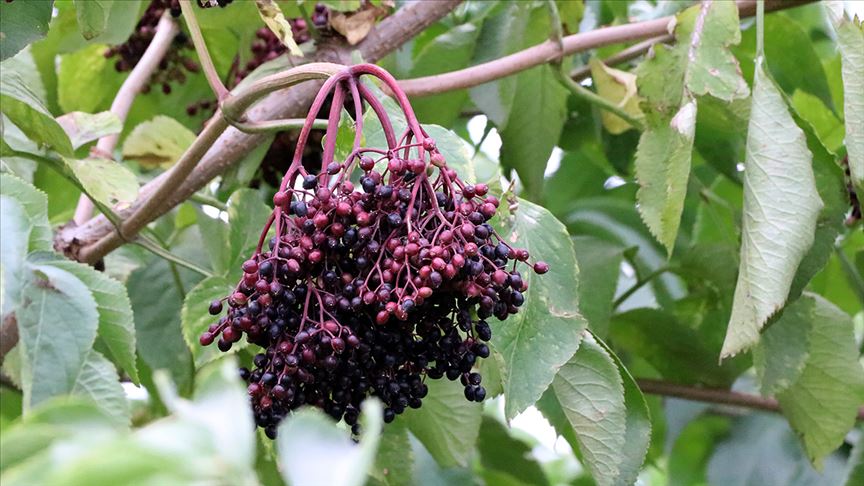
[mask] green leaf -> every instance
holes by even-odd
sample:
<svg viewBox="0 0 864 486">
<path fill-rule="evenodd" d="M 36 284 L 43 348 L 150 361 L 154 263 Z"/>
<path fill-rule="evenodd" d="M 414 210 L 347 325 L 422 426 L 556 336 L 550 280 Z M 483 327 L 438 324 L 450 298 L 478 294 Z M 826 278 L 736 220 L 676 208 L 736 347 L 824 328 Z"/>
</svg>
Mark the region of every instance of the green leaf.
<svg viewBox="0 0 864 486">
<path fill-rule="evenodd" d="M 13 72 L 20 76 L 23 85 L 27 87 L 30 91 L 42 104 L 48 107 L 46 87 L 38 68 L 34 48 L 26 48 L 14 56 L 4 61 L 0 65 L 4 71 L 4 74 Z"/>
<path fill-rule="evenodd" d="M 745 154 L 747 122 L 749 118 L 750 99 L 736 100 L 731 103 L 709 97 L 702 97 L 699 101 L 694 146 L 700 156 L 709 164 L 732 181 L 740 182 L 742 175 L 737 168 L 737 164 L 744 159 Z"/>
<path fill-rule="evenodd" d="M 0 231 L 4 235 L 2 250 L 0 250 L 0 290 L 0 312 L 4 321 L 17 308 L 21 301 L 21 291 L 27 278 L 24 272 L 24 260 L 28 252 L 27 242 L 32 226 L 21 204 L 16 200 L 3 194 L 0 198 Z"/>
<path fill-rule="evenodd" d="M 271 212 L 271 208 L 262 202 L 258 192 L 250 189 L 240 189 L 233 194 L 228 201 L 229 233 L 229 239 L 231 251 L 228 267 L 230 271 L 239 271 L 242 263 L 252 255 L 258 243 L 261 230 Z"/>
<path fill-rule="evenodd" d="M 526 33 L 530 16 L 529 6 L 519 2 L 507 3 L 504 10 L 485 19 L 476 42 L 472 64 L 484 63 L 513 53 L 527 46 Z M 503 78 L 474 87 L 469 90 L 471 100 L 501 131 L 505 128 L 509 119 L 517 88 L 517 76 Z"/>
<path fill-rule="evenodd" d="M 740 41 L 739 21 L 736 6 L 727 2 L 703 2 L 684 11 L 678 15 L 675 27 L 676 47 L 654 49 L 655 56 L 641 64 L 638 71 L 639 92 L 647 101 L 645 108 L 648 126 L 641 136 L 636 155 L 636 174 L 641 188 L 637 196 L 640 214 L 653 235 L 667 248 L 668 256 L 672 255 L 682 215 L 688 182 L 698 109 L 696 97 L 708 94 L 728 102 L 746 97 L 749 91 L 745 80 L 741 77 L 738 63 L 728 48 Z"/>
<path fill-rule="evenodd" d="M 500 133 L 502 140 L 500 158 L 502 166 L 516 170 L 528 196 L 537 201 L 542 194 L 542 189 L 547 162 L 561 134 L 566 118 L 566 100 L 568 92 L 556 79 L 549 66 L 539 66 L 523 72 L 517 76 L 517 87 L 512 106 L 510 117 L 505 127 Z"/>
<path fill-rule="evenodd" d="M 536 460 L 530 459 L 531 447 L 522 441 L 513 437 L 504 425 L 487 415 L 483 417 L 477 445 L 481 463 L 484 469 L 508 476 L 509 480 L 516 484 L 544 486 L 550 484 Z"/>
<path fill-rule="evenodd" d="M 110 10 L 114 0 L 76 0 L 75 5 L 79 27 L 82 35 L 85 39 L 89 40 L 103 33 L 106 28 Z"/>
<path fill-rule="evenodd" d="M 728 432 L 730 426 L 727 419 L 715 416 L 702 415 L 686 423 L 671 448 L 667 448 L 669 460 L 669 486 L 688 486 L 696 484 L 708 484 L 706 477 L 708 463 L 715 446 Z"/>
<path fill-rule="evenodd" d="M 676 115 L 666 124 L 650 127 L 641 135 L 635 161 L 636 175 L 641 187 L 637 195 L 639 212 L 652 234 L 666 247 L 669 257 L 673 252 L 683 210 L 691 162 L 691 157 L 695 132 L 697 108 L 696 102 L 692 100 L 682 106 Z"/>
<path fill-rule="evenodd" d="M 839 234 L 843 231 L 846 214 L 849 208 L 849 197 L 843 170 L 835 161 L 836 157 L 826 150 L 815 131 L 815 126 L 803 120 L 793 111 L 793 117 L 806 136 L 807 146 L 813 155 L 813 168 L 817 189 L 823 205 L 817 220 L 813 244 L 800 263 L 789 293 L 789 300 L 797 298 L 815 275 L 824 267 L 835 250 L 835 242 Z"/>
<path fill-rule="evenodd" d="M 658 309 L 639 308 L 617 315 L 612 319 L 611 336 L 613 341 L 623 349 L 640 357 L 649 363 L 665 378 L 680 383 L 701 383 L 709 386 L 720 387 L 729 386 L 741 372 L 740 365 L 731 361 L 718 365 L 716 349 L 708 344 L 700 331 L 694 328 L 693 321 L 702 316 L 685 316 L 689 320 L 680 321 L 674 314 Z"/>
<path fill-rule="evenodd" d="M 183 291 L 178 288 L 168 264 L 151 256 L 142 266 L 131 273 L 127 281 L 127 285 L 134 315 L 138 353 L 141 360 L 150 368 L 155 370 L 164 369 L 169 370 L 174 380 L 181 389 L 188 389 L 192 379 L 193 363 L 191 355 L 182 337 L 180 321 Z M 190 284 L 184 279 L 180 282 L 185 286 Z"/>
<path fill-rule="evenodd" d="M 19 341 L 22 346 L 22 381 L 25 410 L 53 396 L 65 394 L 72 391 L 79 373 L 89 354 L 97 334 L 98 318 L 97 304 L 87 286 L 72 273 L 49 265 L 27 264 L 28 280 L 22 288 L 22 306 L 15 311 L 19 332 Z"/>
<path fill-rule="evenodd" d="M 835 115 L 819 98 L 800 89 L 796 89 L 791 99 L 791 104 L 795 111 L 803 119 L 812 125 L 820 142 L 832 153 L 837 153 L 842 145 L 845 134 L 845 129 L 843 124 Z"/>
<path fill-rule="evenodd" d="M 108 415 L 119 424 L 128 425 L 130 421 L 130 412 L 124 389 L 121 385 L 114 365 L 98 352 L 94 350 L 90 350 L 76 378 L 71 394 L 83 396 L 94 402 L 98 408 Z"/>
<path fill-rule="evenodd" d="M 612 358 L 589 333 L 584 333 L 579 349 L 570 361 L 560 369 L 553 382 L 553 387 L 566 416 L 574 430 L 584 462 L 599 486 L 614 484 L 620 473 L 619 466 L 622 450 L 626 444 L 625 440 L 627 416 L 624 398 L 624 387 L 617 367 Z"/>
<path fill-rule="evenodd" d="M 747 152 L 745 163 L 743 224 L 740 265 L 732 312 L 720 357 L 730 357 L 758 343 L 760 328 L 784 305 L 799 264 L 813 242 L 817 217 L 823 205 L 816 188 L 811 161 L 813 156 L 807 147 L 804 133 L 794 122 L 781 95 L 761 65 L 757 65 L 750 122 L 748 129 Z"/>
<path fill-rule="evenodd" d="M 858 361 L 859 354 L 855 342 L 852 322 L 848 315 L 818 295 L 806 293 L 789 306 L 775 323 L 765 331 L 757 363 L 763 383 L 763 390 L 775 393 L 784 414 L 803 442 L 808 456 L 818 469 L 823 457 L 837 448 L 854 425 L 859 405 L 864 402 L 864 369 Z"/>
<path fill-rule="evenodd" d="M 91 157 L 84 159 L 64 158 L 66 163 L 89 196 L 101 203 L 111 208 L 119 208 L 128 207 L 138 197 L 138 183 L 136 175 L 123 164 L 102 158 Z"/>
<path fill-rule="evenodd" d="M 860 436 L 850 454 L 847 475 L 844 482 L 844 486 L 853 486 L 864 481 L 864 440 Z"/>
<path fill-rule="evenodd" d="M 618 474 L 615 483 L 622 485 L 630 485 L 636 483 L 650 445 L 652 428 L 650 414 L 647 402 L 633 377 L 613 351 L 603 342 L 598 339 L 597 342 L 614 361 L 621 376 L 624 389 L 624 401 L 626 412 L 626 427 L 625 444 L 621 451 L 621 455 L 618 465 Z"/>
<path fill-rule="evenodd" d="M 124 79 L 124 75 L 116 71 L 114 66 L 115 60 L 106 58 L 104 54 L 107 46 L 103 44 L 92 44 L 80 50 L 59 56 L 59 67 L 57 71 L 58 102 L 64 112 L 80 111 L 88 113 L 95 113 L 109 110 L 111 104 Z"/>
<path fill-rule="evenodd" d="M 20 292 L 27 279 L 24 261 L 28 253 L 35 251 L 50 251 L 52 247 L 52 232 L 47 219 L 47 200 L 45 194 L 15 176 L 5 173 L 0 173 L 0 231 L 3 235 L 3 244 L 0 248 L 0 318 L 5 318 L 20 305 Z"/>
<path fill-rule="evenodd" d="M 585 4 L 583 2 L 564 0 L 555 0 L 561 17 L 561 21 L 567 32 L 579 32 L 579 24 L 583 17 L 585 8 Z"/>
<path fill-rule="evenodd" d="M 49 450 L 52 444 L 77 437 L 87 436 L 91 437 L 114 434 L 118 424 L 110 419 L 110 416 L 90 402 L 79 398 L 55 398 L 44 403 L 15 422 L 0 438 L 0 470 L 5 481 L 13 468 Z"/>
<path fill-rule="evenodd" d="M 404 418 L 412 434 L 417 437 L 441 467 L 464 466 L 468 464 L 478 436 L 481 422 L 482 407 L 476 403 L 466 401 L 464 397 L 464 387 L 458 382 L 454 382 L 444 379 L 426 381 L 429 391 L 420 409 L 410 409 L 405 411 Z"/>
<path fill-rule="evenodd" d="M 747 97 L 749 90 L 746 82 L 741 75 L 738 62 L 729 50 L 730 46 L 739 43 L 741 39 L 737 6 L 729 2 L 705 2 L 700 5 L 692 7 L 679 14 L 675 33 L 677 42 L 690 41 L 680 48 L 687 49 L 687 56 L 684 82 L 691 95 L 699 96 L 707 94 L 726 101 Z"/>
<path fill-rule="evenodd" d="M 209 315 L 209 304 L 214 300 L 222 299 L 230 293 L 234 287 L 225 277 L 208 277 L 197 284 L 185 297 L 181 314 L 181 324 L 185 341 L 191 352 L 197 368 L 224 355 L 213 345 L 205 347 L 199 343 L 199 337 L 209 326 L 218 320 L 218 316 Z M 248 343 L 244 341 L 232 345 L 232 352 L 241 349 Z"/>
<path fill-rule="evenodd" d="M 236 268 L 229 268 L 228 266 L 231 262 L 230 254 L 231 250 L 228 240 L 228 236 L 229 228 L 226 222 L 218 218 L 213 218 L 208 215 L 200 208 L 197 208 L 196 219 L 199 231 L 202 237 L 202 242 L 208 254 L 210 262 L 210 266 L 216 275 L 225 275 Z"/>
<path fill-rule="evenodd" d="M 52 1 L 20 1 L 18 2 L 4 2 L 0 7 L 0 61 L 4 60 L 13 56 L 27 45 L 44 37 L 48 31 L 49 23 L 51 19 L 53 3 Z"/>
<path fill-rule="evenodd" d="M 860 128 L 864 125 L 864 24 L 859 18 L 851 19 L 842 11 L 842 4 L 832 2 L 828 7 L 828 11 L 835 29 L 842 60 L 842 72 L 844 99 L 844 112 L 846 124 L 846 136 L 845 140 L 849 159 L 849 164 L 852 180 L 859 193 L 864 193 L 864 129 Z"/>
<path fill-rule="evenodd" d="M 470 183 L 477 183 L 477 176 L 473 160 L 473 148 L 469 143 L 454 132 L 438 125 L 425 125 L 424 123 L 423 128 L 428 134 L 432 138 L 436 141 L 436 145 L 438 149 L 444 157 L 448 167 L 456 171 L 460 178 L 464 181 Z"/>
<path fill-rule="evenodd" d="M 122 155 L 124 159 L 136 160 L 146 167 L 160 166 L 167 167 L 177 162 L 196 137 L 194 133 L 174 119 L 169 117 L 160 115 L 153 118 L 136 126 L 126 138 L 122 150 Z"/>
<path fill-rule="evenodd" d="M 510 419 L 534 403 L 551 383 L 558 369 L 568 361 L 579 346 L 580 337 L 587 324 L 579 312 L 578 293 L 579 272 L 571 240 L 563 224 L 542 207 L 521 199 L 512 220 L 499 225 L 499 234 L 508 243 L 528 250 L 533 259 L 546 261 L 550 266 L 550 272 L 540 277 L 528 268 L 522 278 L 529 284 L 521 311 L 505 321 L 490 322 L 493 328 L 492 344 L 501 352 L 506 365 L 504 371 L 505 414 Z"/>
<path fill-rule="evenodd" d="M 406 77 L 414 78 L 458 70 L 468 66 L 474 52 L 474 46 L 479 34 L 480 30 L 474 23 L 464 23 L 450 28 L 423 45 L 419 50 L 412 53 L 412 68 Z M 460 114 L 461 109 L 468 99 L 468 94 L 464 89 L 446 93 L 419 98 L 412 100 L 412 105 L 419 118 L 425 122 L 448 126 L 452 125 L 454 121 Z"/>
<path fill-rule="evenodd" d="M 46 264 L 66 271 L 74 275 L 86 285 L 92 294 L 97 306 L 99 317 L 98 334 L 102 339 L 107 347 L 113 361 L 127 373 L 135 384 L 139 384 L 139 380 L 136 361 L 136 340 L 133 315 L 130 301 L 125 286 L 104 273 L 96 271 L 88 266 L 64 259 L 55 259 L 46 262 Z"/>
<path fill-rule="evenodd" d="M 109 111 L 93 114 L 81 112 L 71 112 L 61 116 L 56 119 L 70 138 L 73 148 L 76 149 L 90 142 L 108 135 L 119 134 L 122 130 L 122 123 L 116 115 Z"/>
<path fill-rule="evenodd" d="M 367 476 L 373 465 L 378 448 L 383 422 L 383 408 L 380 402 L 375 399 L 364 401 L 362 419 L 362 437 L 359 445 L 353 443 L 345 431 L 338 429 L 333 421 L 319 410 L 313 409 L 304 409 L 293 414 L 280 425 L 277 440 L 277 446 L 283 479 L 289 484 L 296 486 L 315 486 L 319 485 L 342 486 L 361 486 L 366 482 Z"/>
<path fill-rule="evenodd" d="M 792 18 L 787 11 L 765 16 L 764 22 L 765 56 L 767 60 L 767 68 L 778 85 L 790 97 L 796 90 L 802 90 L 819 99 L 832 110 L 836 109 L 822 61 L 826 57 L 824 53 L 816 49 L 818 42 L 810 37 L 817 31 L 817 27 L 805 25 L 801 20 Z M 735 50 L 740 62 L 748 68 L 745 74 L 752 82 L 750 67 L 754 65 L 754 58 L 756 51 L 756 29 L 750 28 L 743 37 L 743 41 Z M 820 19 L 819 30 L 826 34 L 827 20 L 820 8 L 805 15 Z M 836 47 L 831 43 L 832 54 Z"/>
<path fill-rule="evenodd" d="M 622 248 L 594 237 L 586 236 L 577 236 L 572 239 L 580 272 L 580 309 L 593 333 L 603 337 L 608 333 L 610 316 L 612 312 L 612 304 L 617 287 L 621 263 L 625 254 Z"/>
<path fill-rule="evenodd" d="M 73 152 L 71 142 L 61 126 L 51 115 L 42 102 L 26 83 L 21 74 L 14 71 L 5 71 L 0 80 L 0 102 L 2 102 L 2 113 L 33 141 L 53 149 L 63 155 L 71 156 Z"/>
<path fill-rule="evenodd" d="M 320 3 L 329 8 L 336 11 L 345 12 L 350 12 L 359 9 L 361 5 L 361 0 L 322 0 Z"/>
</svg>

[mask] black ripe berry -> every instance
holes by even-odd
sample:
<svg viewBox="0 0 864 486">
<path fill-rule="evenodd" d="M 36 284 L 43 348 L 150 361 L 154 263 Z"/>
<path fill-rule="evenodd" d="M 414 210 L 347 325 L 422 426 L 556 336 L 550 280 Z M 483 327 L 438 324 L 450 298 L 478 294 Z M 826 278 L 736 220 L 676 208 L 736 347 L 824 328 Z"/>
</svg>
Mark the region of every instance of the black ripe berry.
<svg viewBox="0 0 864 486">
<path fill-rule="evenodd" d="M 358 148 L 345 160 L 333 160 L 335 137 L 326 141 L 318 175 L 308 174 L 298 159 L 289 168 L 274 199 L 275 207 L 254 254 L 242 265 L 243 277 L 227 298 L 228 312 L 199 337 L 202 346 L 214 343 L 224 352 L 242 338 L 261 348 L 252 370 L 240 370 L 247 384 L 256 422 L 272 438 L 281 419 L 301 405 L 312 404 L 355 429 L 363 399 L 373 395 L 385 403 L 384 420 L 389 423 L 408 408 L 420 408 L 429 390 L 425 380 L 446 378 L 461 381 L 466 399 L 479 402 L 487 397 L 480 374 L 474 371 L 479 359 L 489 358 L 492 330 L 486 319 L 493 316 L 504 321 L 524 304 L 528 282 L 517 269 L 528 260 L 528 251 L 510 246 L 489 223 L 500 203 L 484 184 L 466 185 L 448 165 L 439 148 L 418 123 L 409 105 L 403 106 L 409 127 L 404 134 L 387 133 L 385 138 L 396 145 L 384 148 Z M 329 82 L 313 104 L 307 123 L 312 123 L 332 89 L 334 100 L 344 100 L 353 86 L 363 101 L 373 95 L 356 83 L 363 74 L 379 77 L 396 93 L 402 93 L 390 75 L 374 65 L 356 65 L 336 76 L 340 81 Z M 532 267 L 538 275 L 550 270 L 547 264 L 537 261 Z M 209 309 L 214 315 L 222 313 L 222 301 L 214 301 Z M 356 188 L 349 179 L 355 170 L 363 171 Z M 336 120 L 343 103 L 330 103 Z M 301 137 L 296 148 L 301 155 L 308 139 Z M 392 132 L 392 124 L 385 120 L 384 129 Z"/>
</svg>

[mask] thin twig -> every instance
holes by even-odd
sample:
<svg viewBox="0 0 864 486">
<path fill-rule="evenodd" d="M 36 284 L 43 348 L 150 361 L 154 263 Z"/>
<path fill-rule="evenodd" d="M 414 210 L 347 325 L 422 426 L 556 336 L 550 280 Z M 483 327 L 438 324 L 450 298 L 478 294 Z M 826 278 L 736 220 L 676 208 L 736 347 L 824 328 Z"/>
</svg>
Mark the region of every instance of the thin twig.
<svg viewBox="0 0 864 486">
<path fill-rule="evenodd" d="M 157 68 L 168 51 L 175 36 L 179 33 L 179 28 L 167 11 L 162 17 L 157 25 L 155 35 L 139 61 L 124 81 L 113 100 L 110 110 L 120 121 L 122 125 L 124 123 L 136 97 L 141 91 Z M 77 205 L 73 219 L 76 224 L 82 224 L 92 217 L 94 205 L 86 194 L 82 194 Z M 96 146 L 96 152 L 103 154 L 113 154 L 120 134 L 112 134 L 98 139 Z"/>
<path fill-rule="evenodd" d="M 665 273 L 673 270 L 673 268 L 669 266 L 661 266 L 643 278 L 638 279 L 637 282 L 621 295 L 613 302 L 612 307 L 614 310 L 618 307 L 642 287 L 650 282 L 655 278 Z"/>
<path fill-rule="evenodd" d="M 621 51 L 602 60 L 603 64 L 607 66 L 614 66 L 639 57 L 645 54 L 650 48 L 659 43 L 668 43 L 674 40 L 674 36 L 670 34 L 656 37 L 635 44 Z M 590 66 L 586 65 L 573 69 L 569 74 L 571 79 L 578 83 L 579 82 L 590 77 L 591 73 Z"/>
<path fill-rule="evenodd" d="M 256 122 L 229 121 L 230 124 L 242 132 L 251 134 L 260 133 L 266 133 L 280 131 L 296 130 L 301 128 L 305 123 L 305 119 L 296 118 L 292 119 L 272 120 Z M 327 120 L 315 120 L 312 125 L 312 129 L 323 129 L 327 127 Z"/>
<path fill-rule="evenodd" d="M 189 200 L 200 204 L 214 207 L 219 210 L 224 212 L 228 210 L 227 204 L 211 196 L 200 193 L 193 193 L 189 198 Z"/>
<path fill-rule="evenodd" d="M 172 253 L 151 239 L 140 234 L 132 243 L 136 244 L 162 258 L 168 261 L 193 271 L 202 275 L 205 277 L 213 277 L 212 273 Z"/>
<path fill-rule="evenodd" d="M 617 116 L 625 121 L 633 127 L 640 131 L 644 130 L 644 126 L 641 120 L 626 112 L 621 107 L 609 100 L 595 93 L 589 89 L 574 81 L 560 69 L 553 68 L 554 73 L 560 82 L 573 94 L 592 104 Z"/>
<path fill-rule="evenodd" d="M 180 5 L 185 22 L 190 33 L 193 44 L 195 48 L 205 76 L 218 101 L 220 102 L 228 96 L 229 92 L 218 75 L 202 34 L 196 18 L 195 13 L 189 0 L 180 0 Z"/>
<path fill-rule="evenodd" d="M 712 388 L 705 388 L 689 385 L 685 385 L 652 379 L 642 378 L 636 380 L 637 384 L 643 393 L 677 398 L 694 401 L 742 407 L 773 412 L 780 412 L 781 408 L 776 399 L 724 389 Z M 864 407 L 860 407 L 856 419 L 864 422 Z"/>
<path fill-rule="evenodd" d="M 564 37 L 562 41 L 564 52 L 560 52 L 559 44 L 555 41 L 550 40 L 510 55 L 463 69 L 441 74 L 401 81 L 400 86 L 409 96 L 418 97 L 472 87 L 492 81 L 550 62 L 563 55 L 570 55 L 598 47 L 655 37 L 667 34 L 670 23 L 674 20 L 674 15 L 653 20 L 606 27 L 587 32 L 578 33 Z M 782 1 L 777 0 L 766 3 L 766 11 L 788 8 L 806 3 L 810 3 L 815 0 L 800 0 Z M 755 0 L 738 0 L 739 16 L 744 17 L 755 15 Z"/>
</svg>

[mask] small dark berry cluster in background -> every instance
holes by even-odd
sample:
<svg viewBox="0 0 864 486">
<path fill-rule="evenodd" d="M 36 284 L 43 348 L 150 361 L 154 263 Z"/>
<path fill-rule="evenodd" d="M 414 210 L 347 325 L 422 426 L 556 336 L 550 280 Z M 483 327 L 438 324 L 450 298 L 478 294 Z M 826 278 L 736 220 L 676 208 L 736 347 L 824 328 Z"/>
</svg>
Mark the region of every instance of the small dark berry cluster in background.
<svg viewBox="0 0 864 486">
<path fill-rule="evenodd" d="M 237 84 L 259 66 L 264 63 L 274 59 L 287 52 L 287 48 L 277 36 L 268 27 L 263 27 L 257 30 L 255 38 L 251 46 L 252 57 L 246 63 L 242 69 L 238 69 L 234 76 L 233 84 Z M 303 18 L 293 18 L 288 20 L 292 30 L 294 40 L 298 44 L 302 44 L 310 39 L 310 34 L 307 27 L 306 22 Z"/>
<path fill-rule="evenodd" d="M 197 0 L 198 6 L 202 8 L 209 8 L 217 6 L 221 8 L 225 7 L 233 2 L 233 0 Z"/>
<path fill-rule="evenodd" d="M 844 169 L 844 175 L 846 183 L 847 192 L 851 210 L 850 210 L 845 223 L 848 226 L 853 226 L 858 222 L 862 220 L 862 209 L 860 200 L 854 186 L 848 159 L 848 155 L 841 160 L 841 165 Z"/>
<path fill-rule="evenodd" d="M 529 260 L 529 252 L 503 240 L 489 223 L 500 203 L 485 184 L 467 184 L 450 168 L 437 144 L 419 125 L 407 99 L 390 74 L 371 64 L 350 67 L 327 80 L 313 103 L 290 166 L 273 200 L 275 208 L 262 232 L 256 252 L 242 266 L 243 276 L 231 294 L 210 304 L 210 313 L 219 316 L 227 305 L 227 312 L 199 337 L 202 346 L 215 344 L 225 352 L 243 338 L 261 348 L 252 368 L 239 371 L 247 383 L 256 422 L 273 439 L 278 422 L 299 405 L 309 404 L 350 425 L 356 434 L 361 402 L 371 395 L 385 403 L 384 419 L 387 423 L 409 408 L 419 408 L 428 392 L 427 379 L 461 380 L 467 400 L 481 402 L 487 395 L 480 374 L 473 370 L 478 360 L 490 356 L 491 318 L 503 320 L 523 306 L 528 283 L 519 269 Z M 312 124 L 332 91 L 331 109 L 320 171 L 316 174 L 306 170 L 301 162 Z M 410 126 L 403 134 L 396 134 L 382 105 L 360 81 L 361 75 L 371 75 L 383 80 L 396 95 Z M 352 153 L 344 160 L 333 160 L 339 120 L 347 96 L 353 100 L 356 131 Z M 387 139 L 387 148 L 361 148 L 364 99 L 378 116 Z M 547 263 L 535 262 L 532 270 L 541 275 L 549 270 Z M 362 174 L 357 185 L 350 181 L 355 170 Z"/>
<path fill-rule="evenodd" d="M 166 9 L 170 10 L 171 15 L 175 17 L 180 15 L 179 0 L 152 0 L 142 17 L 137 24 L 135 30 L 125 43 L 110 47 L 104 54 L 106 58 L 120 58 L 115 61 L 114 67 L 117 72 L 124 72 L 131 71 L 138 63 L 155 35 L 157 25 Z M 144 92 L 149 92 L 151 86 L 156 85 L 161 86 L 162 93 L 171 94 L 171 83 L 184 83 L 188 73 L 198 73 L 201 69 L 196 60 L 190 56 L 194 51 L 193 47 L 186 35 L 181 32 L 175 38 L 171 47 L 151 77 L 148 86 L 144 87 Z"/>
</svg>

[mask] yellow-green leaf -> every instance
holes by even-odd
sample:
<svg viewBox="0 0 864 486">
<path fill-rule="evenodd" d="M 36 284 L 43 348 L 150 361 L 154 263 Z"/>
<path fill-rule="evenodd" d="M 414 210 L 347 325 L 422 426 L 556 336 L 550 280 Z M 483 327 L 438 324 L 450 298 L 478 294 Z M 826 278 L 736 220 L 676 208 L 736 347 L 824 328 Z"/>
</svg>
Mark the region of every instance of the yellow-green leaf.
<svg viewBox="0 0 864 486">
<path fill-rule="evenodd" d="M 597 88 L 597 92 L 600 96 L 609 100 L 616 104 L 627 113 L 637 118 L 641 117 L 642 113 L 639 107 L 640 99 L 637 93 L 636 74 L 611 68 L 596 58 L 592 58 L 589 63 L 593 80 Z M 604 127 L 612 134 L 619 134 L 633 128 L 630 124 L 616 115 L 604 110 L 601 115 Z"/>
<path fill-rule="evenodd" d="M 113 208 L 128 207 L 138 196 L 138 184 L 137 177 L 130 170 L 120 163 L 101 158 L 92 157 L 85 159 L 78 159 L 68 158 L 64 159 L 86 192 L 99 202 Z"/>
<path fill-rule="evenodd" d="M 182 155 L 195 139 L 195 134 L 173 118 L 159 115 L 148 121 L 137 125 L 127 137 L 122 148 L 123 159 L 135 160 L 147 167 L 167 167 L 173 165 Z"/>
<path fill-rule="evenodd" d="M 280 40 L 289 50 L 292 55 L 303 57 L 303 54 L 293 37 L 293 33 L 290 25 L 277 3 L 272 0 L 256 0 L 256 4 L 260 15 L 267 26 Z"/>
</svg>

